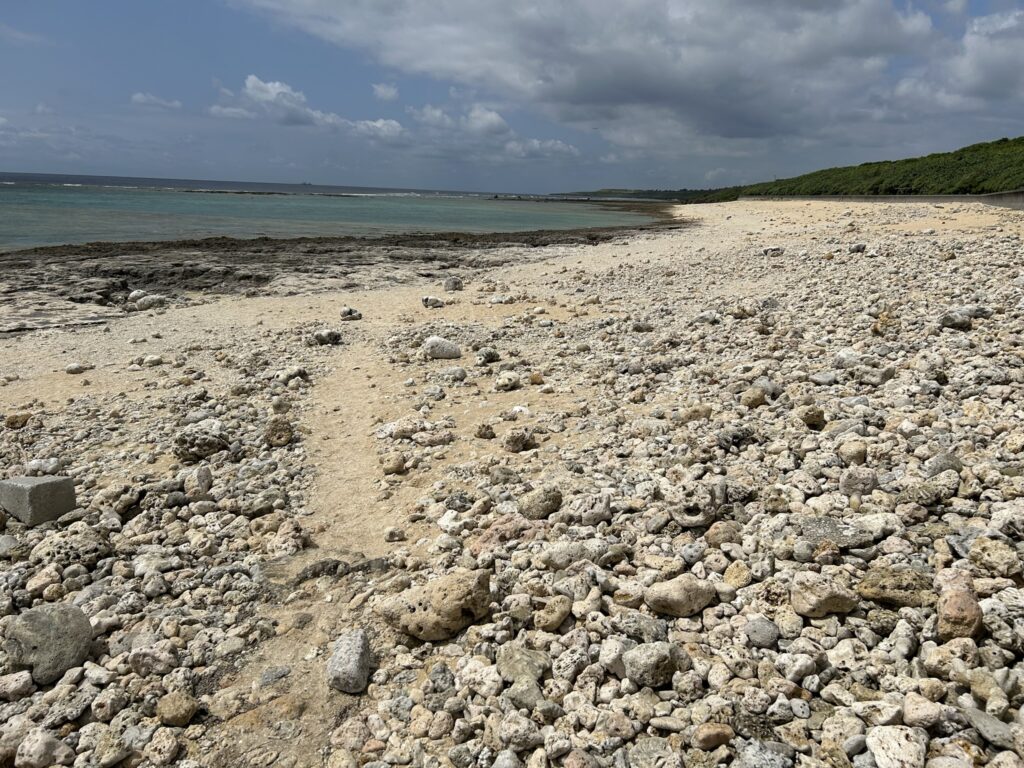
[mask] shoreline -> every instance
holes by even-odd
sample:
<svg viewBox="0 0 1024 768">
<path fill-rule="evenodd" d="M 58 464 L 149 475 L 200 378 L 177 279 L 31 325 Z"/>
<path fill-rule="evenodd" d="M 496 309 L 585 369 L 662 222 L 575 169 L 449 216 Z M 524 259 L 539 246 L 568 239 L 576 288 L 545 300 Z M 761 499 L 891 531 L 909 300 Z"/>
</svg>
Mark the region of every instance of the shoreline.
<svg viewBox="0 0 1024 768">
<path fill-rule="evenodd" d="M 540 246 L 594 241 L 598 242 L 634 231 L 643 231 L 681 226 L 680 218 L 672 213 L 677 206 L 672 203 L 637 203 L 624 201 L 584 203 L 597 207 L 640 213 L 654 218 L 652 222 L 602 227 L 588 227 L 563 229 L 473 233 L 455 231 L 387 233 L 376 235 L 318 235 L 291 237 L 256 236 L 252 237 L 211 236 L 207 237 L 157 240 L 94 241 L 37 246 L 0 251 L 0 262 L 27 256 L 42 256 L 87 255 L 114 256 L 167 250 L 200 248 L 215 253 L 243 251 L 251 246 L 304 245 L 342 246 L 361 245 L 369 247 L 406 246 L 431 247 L 482 247 L 514 243 Z"/>
<path fill-rule="evenodd" d="M 207 768 L 260 764 L 352 768 L 370 762 L 470 765 L 485 749 L 590 768 L 646 764 L 792 765 L 797 756 L 844 766 L 851 733 L 881 743 L 935 745 L 996 759 L 1017 726 L 1012 708 L 987 718 L 977 679 L 997 705 L 1003 671 L 1020 663 L 1024 638 L 1012 623 L 1024 602 L 1019 516 L 1024 497 L 1021 362 L 1024 213 L 980 206 L 743 202 L 689 209 L 683 226 L 639 231 L 594 242 L 426 248 L 408 243 L 353 251 L 364 262 L 340 265 L 341 247 L 277 255 L 289 271 L 261 284 L 224 271 L 189 276 L 185 247 L 157 259 L 97 258 L 92 279 L 191 286 L 113 317 L 102 327 L 55 328 L 0 339 L 0 478 L 27 472 L 73 477 L 78 506 L 63 517 L 34 527 L 0 520 L 0 566 L 12 596 L 2 631 L 35 606 L 73 606 L 94 626 L 95 641 L 72 658 L 61 685 L 23 675 L 0 706 L 0 763 L 35 727 L 61 734 L 97 764 L 114 755 Z M 117 696 L 117 717 L 60 719 L 82 701 L 100 711 Z"/>
<path fill-rule="evenodd" d="M 139 289 L 185 303 L 205 302 L 211 295 L 269 291 L 316 291 L 406 283 L 434 270 L 463 269 L 470 273 L 504 264 L 543 258 L 548 251 L 579 246 L 590 247 L 648 233 L 670 231 L 688 226 L 688 221 L 673 216 L 672 206 L 657 206 L 658 220 L 643 224 L 614 227 L 496 233 L 437 232 L 373 236 L 276 238 L 266 237 L 242 238 L 220 237 L 166 241 L 104 242 L 40 247 L 0 253 L 0 295 L 7 299 L 0 308 L 0 336 L 64 325 L 91 324 L 122 315 L 133 308 L 128 295 Z"/>
</svg>

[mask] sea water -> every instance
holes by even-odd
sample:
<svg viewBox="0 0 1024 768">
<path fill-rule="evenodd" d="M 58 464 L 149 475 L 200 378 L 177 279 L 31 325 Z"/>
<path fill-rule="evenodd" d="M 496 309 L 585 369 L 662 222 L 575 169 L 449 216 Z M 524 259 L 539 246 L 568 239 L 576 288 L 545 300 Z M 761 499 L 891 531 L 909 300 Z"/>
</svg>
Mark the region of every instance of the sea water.
<svg viewBox="0 0 1024 768">
<path fill-rule="evenodd" d="M 652 219 L 642 214 L 575 202 L 463 193 L 187 180 L 145 179 L 0 173 L 0 250 L 101 241 L 139 241 L 198 238 L 213 236 L 252 237 L 284 237 L 346 235 L 364 236 L 416 232 L 504 232 L 639 225 Z"/>
</svg>

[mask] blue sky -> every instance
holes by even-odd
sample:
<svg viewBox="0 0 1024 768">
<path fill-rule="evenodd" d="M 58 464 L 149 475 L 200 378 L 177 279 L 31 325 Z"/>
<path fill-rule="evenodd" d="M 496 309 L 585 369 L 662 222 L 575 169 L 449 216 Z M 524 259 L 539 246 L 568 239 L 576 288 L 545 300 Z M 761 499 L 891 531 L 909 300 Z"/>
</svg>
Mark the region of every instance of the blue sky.
<svg viewBox="0 0 1024 768">
<path fill-rule="evenodd" d="M 632 0 L 522 0 L 515 4 L 490 0 L 131 0 L 37 0 L 0 6 L 0 170 L 544 192 L 602 187 L 707 187 L 785 176 L 819 167 L 945 150 L 968 143 L 1024 133 L 1024 4 L 1015 0 L 832 0 Z"/>
</svg>

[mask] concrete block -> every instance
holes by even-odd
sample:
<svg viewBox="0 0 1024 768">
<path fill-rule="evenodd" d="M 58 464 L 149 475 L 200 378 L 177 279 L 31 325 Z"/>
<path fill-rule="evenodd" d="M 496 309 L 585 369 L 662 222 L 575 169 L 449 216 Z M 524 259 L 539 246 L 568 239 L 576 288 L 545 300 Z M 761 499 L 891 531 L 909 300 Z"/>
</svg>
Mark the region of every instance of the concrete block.
<svg viewBox="0 0 1024 768">
<path fill-rule="evenodd" d="M 0 481 L 0 506 L 14 517 L 29 526 L 35 526 L 58 518 L 76 508 L 76 495 L 73 481 L 70 477 L 42 476 L 38 477 L 21 477 Z"/>
</svg>

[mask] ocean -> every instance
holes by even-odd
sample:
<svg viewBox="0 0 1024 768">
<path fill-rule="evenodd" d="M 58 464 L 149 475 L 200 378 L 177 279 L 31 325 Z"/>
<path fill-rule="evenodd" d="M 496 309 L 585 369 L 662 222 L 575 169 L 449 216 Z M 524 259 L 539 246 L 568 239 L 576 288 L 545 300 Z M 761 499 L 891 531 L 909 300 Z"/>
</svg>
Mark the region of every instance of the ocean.
<svg viewBox="0 0 1024 768">
<path fill-rule="evenodd" d="M 168 179 L 0 173 L 0 250 L 101 241 L 169 240 L 221 236 L 248 237 L 285 237 L 347 235 L 364 236 L 416 232 L 508 232 L 641 225 L 654 219 L 642 213 L 578 202 L 454 192 Z"/>
</svg>

